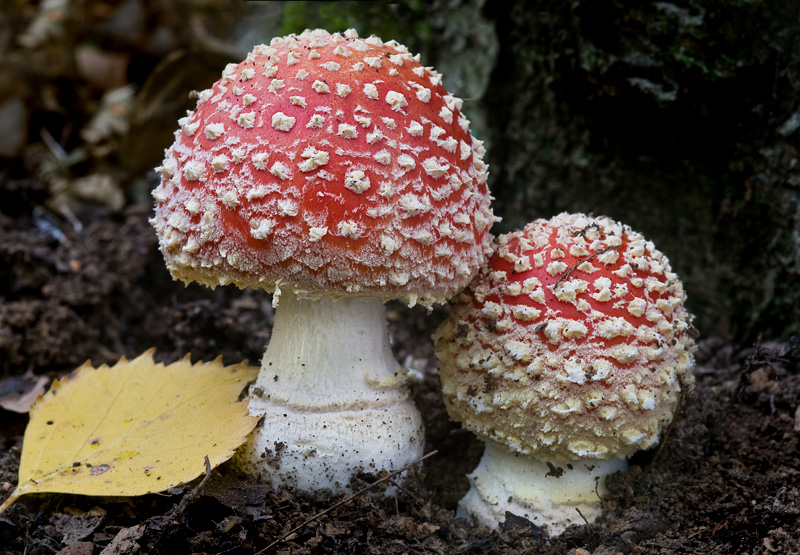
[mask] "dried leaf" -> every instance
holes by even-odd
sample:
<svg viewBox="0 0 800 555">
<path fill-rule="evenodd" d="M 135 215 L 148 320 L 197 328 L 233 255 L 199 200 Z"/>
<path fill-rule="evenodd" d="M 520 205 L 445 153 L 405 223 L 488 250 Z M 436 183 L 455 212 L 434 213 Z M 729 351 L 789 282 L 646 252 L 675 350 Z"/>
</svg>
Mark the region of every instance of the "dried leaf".
<svg viewBox="0 0 800 555">
<path fill-rule="evenodd" d="M 10 411 L 21 413 L 27 413 L 35 400 L 45 392 L 48 381 L 48 377 L 40 376 L 27 375 L 23 376 L 11 376 L 0 380 L 0 408 Z"/>
<path fill-rule="evenodd" d="M 206 455 L 213 468 L 228 459 L 255 425 L 257 419 L 249 416 L 246 403 L 236 401 L 245 385 L 257 375 L 258 370 L 244 363 L 225 367 L 220 360 L 192 365 L 188 357 L 167 366 L 154 363 L 151 350 L 131 361 L 122 359 L 112 367 L 104 365 L 96 369 L 88 362 L 67 377 L 55 382 L 48 393 L 33 405 L 24 439 L 17 488 L 0 508 L 0 514 L 23 494 L 44 492 L 110 496 L 135 496 L 164 490 L 192 480 L 204 472 Z"/>
<path fill-rule="evenodd" d="M 95 507 L 90 510 L 79 514 L 68 514 L 69 508 L 64 512 L 60 512 L 53 515 L 52 521 L 55 528 L 62 536 L 62 544 L 66 545 L 70 545 L 84 539 L 96 530 L 105 518 L 107 513 L 102 507 Z"/>
<path fill-rule="evenodd" d="M 127 528 L 123 528 L 114 538 L 109 545 L 104 548 L 99 555 L 127 555 L 139 553 L 140 547 L 136 540 L 140 539 L 144 533 L 145 529 L 144 525 L 140 524 L 135 526 Z"/>
</svg>

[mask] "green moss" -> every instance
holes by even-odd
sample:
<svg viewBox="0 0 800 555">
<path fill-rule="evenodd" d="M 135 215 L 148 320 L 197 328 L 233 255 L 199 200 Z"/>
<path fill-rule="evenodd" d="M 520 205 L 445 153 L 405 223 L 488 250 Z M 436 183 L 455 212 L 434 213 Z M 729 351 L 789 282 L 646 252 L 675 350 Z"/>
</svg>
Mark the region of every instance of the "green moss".
<svg viewBox="0 0 800 555">
<path fill-rule="evenodd" d="M 307 28 L 323 28 L 332 32 L 354 28 L 363 36 L 374 34 L 388 40 L 393 37 L 400 42 L 418 45 L 429 41 L 431 34 L 425 18 L 427 8 L 423 2 L 411 2 L 404 5 L 374 2 L 344 1 L 340 2 L 296 1 L 298 2 L 283 2 L 284 8 L 281 28 L 282 34 L 298 33 Z"/>
<path fill-rule="evenodd" d="M 496 39 L 492 25 L 481 16 L 484 0 L 409 0 L 396 3 L 347 1 L 337 2 L 300 1 L 296 2 L 284 2 L 280 28 L 282 34 L 298 33 L 307 28 L 323 28 L 332 32 L 354 28 L 363 36 L 374 34 L 386 40 L 394 39 L 408 47 L 410 51 L 421 54 L 423 63 L 434 66 L 444 74 L 445 83 L 452 92 L 468 97 L 479 96 L 485 89 L 496 51 Z"/>
</svg>

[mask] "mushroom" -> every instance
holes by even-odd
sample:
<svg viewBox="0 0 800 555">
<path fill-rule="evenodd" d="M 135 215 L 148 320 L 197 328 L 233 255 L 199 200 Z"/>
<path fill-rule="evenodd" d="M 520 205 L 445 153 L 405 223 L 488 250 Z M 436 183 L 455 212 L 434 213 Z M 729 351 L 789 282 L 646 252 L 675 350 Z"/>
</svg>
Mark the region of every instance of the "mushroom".
<svg viewBox="0 0 800 555">
<path fill-rule="evenodd" d="M 490 228 L 496 219 L 490 208 L 483 144 L 472 136 L 460 100 L 444 90 L 440 73 L 423 65 L 401 44 L 372 36 L 362 40 L 353 29 L 342 34 L 310 29 L 254 47 L 242 63 L 227 65 L 219 82 L 197 94 L 197 108 L 179 121 L 180 127 L 161 167 L 153 222 L 168 269 L 174 278 L 213 287 L 230 283 L 274 292 L 275 325 L 250 402 L 250 411 L 264 420 L 237 458 L 242 468 L 277 487 L 289 484 L 308 491 L 348 491 L 356 473 L 398 469 L 420 457 L 424 443 L 421 418 L 406 392 L 403 371 L 391 355 L 383 303 L 394 298 L 428 307 L 442 302 L 467 285 L 490 250 Z"/>
<path fill-rule="evenodd" d="M 434 335 L 444 398 L 449 415 L 487 443 L 481 462 L 469 478 L 471 488 L 459 504 L 459 513 L 496 528 L 509 510 L 558 535 L 572 523 L 595 520 L 601 511 L 600 498 L 605 491 L 605 476 L 627 468 L 626 457 L 655 445 L 675 414 L 682 389 L 692 385 L 694 340 L 683 287 L 667 258 L 640 234 L 609 218 L 563 213 L 549 220 L 538 219 L 521 230 L 498 237 L 494 253 Z"/>
</svg>

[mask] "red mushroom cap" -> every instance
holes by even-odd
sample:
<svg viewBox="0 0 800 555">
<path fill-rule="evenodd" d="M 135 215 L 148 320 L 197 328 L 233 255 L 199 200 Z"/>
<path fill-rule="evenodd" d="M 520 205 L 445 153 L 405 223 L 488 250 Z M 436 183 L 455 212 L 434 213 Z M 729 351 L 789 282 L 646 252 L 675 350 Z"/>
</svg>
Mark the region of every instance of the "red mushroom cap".
<svg viewBox="0 0 800 555">
<path fill-rule="evenodd" d="M 317 30 L 275 39 L 268 45 L 257 46 L 242 63 L 228 66 L 212 88 L 199 93 L 197 108 L 179 122 L 181 126 L 161 168 L 162 181 L 153 194 L 157 201 L 154 223 L 168 267 L 175 278 L 213 286 L 230 282 L 271 290 L 284 286 L 311 294 L 377 296 L 386 299 L 402 297 L 426 304 L 443 301 L 470 282 L 488 251 L 490 228 L 495 218 L 490 210 L 482 143 L 473 138 L 459 100 L 447 93 L 437 72 L 425 67 L 400 44 L 371 37 L 363 40 L 352 30 L 340 35 Z"/>
<path fill-rule="evenodd" d="M 682 385 L 692 384 L 694 342 L 690 334 L 691 317 L 684 308 L 685 293 L 667 258 L 640 234 L 609 218 L 563 213 L 549 220 L 537 220 L 520 231 L 498 237 L 498 248 L 437 331 L 437 353 L 446 404 L 450 415 L 483 438 L 506 444 L 514 450 L 549 460 L 624 457 L 656 443 L 662 428 L 672 420 Z"/>
</svg>

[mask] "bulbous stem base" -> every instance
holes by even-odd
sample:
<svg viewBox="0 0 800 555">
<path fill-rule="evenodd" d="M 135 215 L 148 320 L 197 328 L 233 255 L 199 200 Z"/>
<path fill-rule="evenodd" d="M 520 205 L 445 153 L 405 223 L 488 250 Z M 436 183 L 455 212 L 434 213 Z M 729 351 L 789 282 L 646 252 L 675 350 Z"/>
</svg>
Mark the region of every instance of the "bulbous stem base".
<svg viewBox="0 0 800 555">
<path fill-rule="evenodd" d="M 471 517 L 494 529 L 505 520 L 507 511 L 527 519 L 539 526 L 547 529 L 551 535 L 558 535 L 571 525 L 594 521 L 602 512 L 600 497 L 606 492 L 605 479 L 611 473 L 627 470 L 627 461 L 623 459 L 599 460 L 580 460 L 549 462 L 539 460 L 527 455 L 509 452 L 505 447 L 487 441 L 483 457 L 475 471 L 468 476 L 471 488 L 459 504 L 458 516 Z"/>
<path fill-rule="evenodd" d="M 235 459 L 244 471 L 278 487 L 293 486 L 306 491 L 350 492 L 352 479 L 362 472 L 373 473 L 396 470 L 422 457 L 424 438 L 421 416 L 409 398 L 404 385 L 404 371 L 395 360 L 390 348 L 383 304 L 376 299 L 305 300 L 283 293 L 277 311 L 271 340 L 264 357 L 260 374 L 251 390 L 250 413 L 263 419 Z"/>
</svg>

